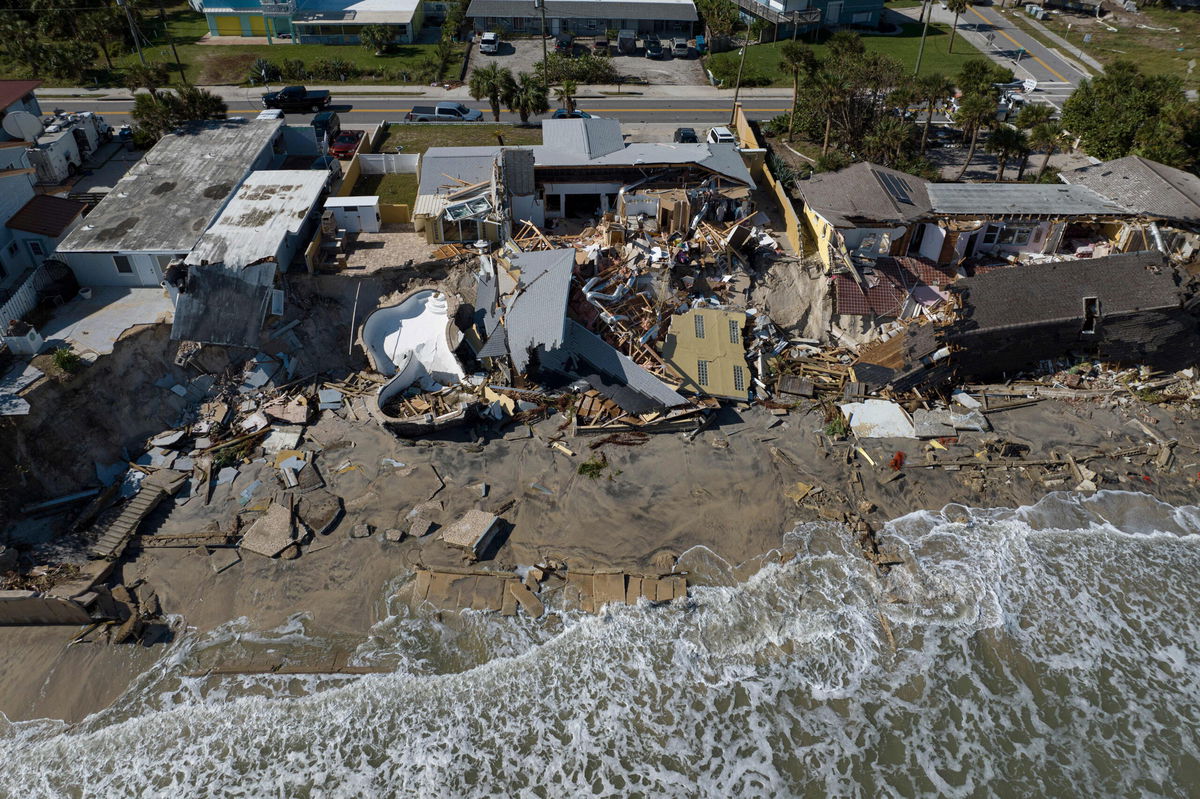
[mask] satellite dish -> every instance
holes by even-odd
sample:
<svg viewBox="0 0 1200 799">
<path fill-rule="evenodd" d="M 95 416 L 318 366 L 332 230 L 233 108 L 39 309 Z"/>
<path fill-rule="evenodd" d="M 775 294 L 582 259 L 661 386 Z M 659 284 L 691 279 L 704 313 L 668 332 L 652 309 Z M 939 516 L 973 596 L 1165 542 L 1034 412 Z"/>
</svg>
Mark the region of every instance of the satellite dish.
<svg viewBox="0 0 1200 799">
<path fill-rule="evenodd" d="M 5 132 L 17 139 L 34 142 L 43 131 L 43 125 L 38 117 L 27 111 L 17 110 L 7 114 L 0 125 Z"/>
</svg>

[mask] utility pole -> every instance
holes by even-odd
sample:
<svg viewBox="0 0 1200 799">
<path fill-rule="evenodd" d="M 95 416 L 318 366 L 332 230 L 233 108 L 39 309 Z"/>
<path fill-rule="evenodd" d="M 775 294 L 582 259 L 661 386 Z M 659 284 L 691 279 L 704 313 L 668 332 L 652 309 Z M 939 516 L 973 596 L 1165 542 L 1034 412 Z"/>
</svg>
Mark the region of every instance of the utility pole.
<svg viewBox="0 0 1200 799">
<path fill-rule="evenodd" d="M 929 19 L 931 12 L 928 14 L 924 13 L 929 9 L 929 0 L 925 0 L 922 13 L 924 17 L 924 24 L 915 68 L 914 72 L 914 76 L 918 75 L 920 71 L 929 23 Z"/>
<path fill-rule="evenodd" d="M 139 59 L 142 65 L 145 66 L 146 62 L 140 46 L 139 36 L 128 6 L 124 0 L 116 0 L 116 4 L 124 10 Z"/>
<path fill-rule="evenodd" d="M 546 90 L 549 91 L 550 85 L 549 76 L 548 49 L 546 39 L 547 34 L 545 0 L 534 0 L 535 8 L 540 9 L 541 15 L 541 28 L 543 51 L 543 80 Z"/>
<path fill-rule="evenodd" d="M 792 11 L 792 20 L 793 28 L 792 41 L 796 41 L 798 35 L 799 25 L 798 21 L 799 13 L 798 11 Z"/>
<path fill-rule="evenodd" d="M 170 44 L 179 73 L 181 81 L 184 85 L 188 85 L 185 69 L 180 60 L 178 54 L 174 40 L 168 29 L 165 14 L 163 2 L 159 0 L 159 16 L 163 26 L 164 35 L 166 36 Z"/>
<path fill-rule="evenodd" d="M 749 44 L 749 26 L 747 26 L 739 64 L 735 86 L 735 93 L 733 99 L 733 104 L 731 109 L 730 124 L 734 124 L 738 103 L 738 99 L 740 91 L 740 82 L 742 77 L 746 54 Z"/>
</svg>

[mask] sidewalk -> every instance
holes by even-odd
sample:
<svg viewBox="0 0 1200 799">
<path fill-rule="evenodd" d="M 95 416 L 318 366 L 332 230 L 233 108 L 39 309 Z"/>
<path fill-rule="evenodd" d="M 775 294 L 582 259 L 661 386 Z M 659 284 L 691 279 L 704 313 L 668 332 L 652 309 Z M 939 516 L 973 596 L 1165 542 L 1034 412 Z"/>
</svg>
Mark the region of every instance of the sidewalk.
<svg viewBox="0 0 1200 799">
<path fill-rule="evenodd" d="M 1051 41 L 1086 64 L 1099 72 L 1103 72 L 1105 66 L 1062 37 L 1047 28 L 1034 18 L 1026 16 L 1022 21 L 1028 24 Z"/>
</svg>

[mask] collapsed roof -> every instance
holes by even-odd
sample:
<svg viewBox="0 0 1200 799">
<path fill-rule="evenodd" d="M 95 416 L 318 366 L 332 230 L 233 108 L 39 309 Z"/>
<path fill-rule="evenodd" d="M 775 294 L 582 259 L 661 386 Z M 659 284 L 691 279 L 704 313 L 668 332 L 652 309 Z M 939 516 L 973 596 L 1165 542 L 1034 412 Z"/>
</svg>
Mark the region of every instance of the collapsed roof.
<svg viewBox="0 0 1200 799">
<path fill-rule="evenodd" d="M 907 224 L 927 214 L 930 209 L 930 200 L 924 179 L 868 162 L 862 162 L 837 171 L 821 173 L 798 183 L 805 204 L 835 227 L 852 227 L 859 223 L 868 222 L 896 225 Z"/>
<path fill-rule="evenodd" d="M 273 261 L 241 268 L 235 268 L 219 264 L 190 266 L 176 303 L 170 339 L 229 346 L 257 347 L 270 302 L 276 268 Z"/>
</svg>

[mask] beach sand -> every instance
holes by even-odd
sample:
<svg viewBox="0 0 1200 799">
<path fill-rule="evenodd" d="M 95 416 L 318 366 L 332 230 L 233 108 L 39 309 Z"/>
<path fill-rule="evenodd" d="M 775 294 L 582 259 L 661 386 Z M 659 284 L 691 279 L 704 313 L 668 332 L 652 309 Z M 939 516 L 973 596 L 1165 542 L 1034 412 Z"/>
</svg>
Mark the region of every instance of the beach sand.
<svg viewBox="0 0 1200 799">
<path fill-rule="evenodd" d="M 345 504 L 344 517 L 329 535 L 315 537 L 295 560 L 270 559 L 243 551 L 241 562 L 215 574 L 206 553 L 191 549 L 147 549 L 130 554 L 118 569 L 125 584 L 143 578 L 157 590 L 163 610 L 201 633 L 243 616 L 251 629 L 270 630 L 298 613 L 308 614 L 307 629 L 353 643 L 384 615 L 390 594 L 414 567 L 463 566 L 462 554 L 432 536 L 395 543 L 382 539 L 385 528 L 407 529 L 409 510 L 423 502 L 441 503 L 441 510 L 425 510 L 434 522 L 445 526 L 473 507 L 493 510 L 512 503 L 502 516 L 511 526 L 493 558 L 478 565 L 500 571 L 555 560 L 577 569 L 654 570 L 663 559 L 703 547 L 732 565 L 740 578 L 753 571 L 796 523 L 824 519 L 840 523 L 848 512 L 876 527 L 916 509 L 939 509 L 953 502 L 978 507 L 1014 507 L 1034 502 L 1048 492 L 1042 468 L 970 470 L 922 469 L 925 444 L 914 440 L 834 441 L 824 434 L 821 411 L 778 417 L 760 408 L 722 410 L 718 423 L 689 441 L 683 434 L 658 434 L 639 446 L 602 446 L 608 465 L 595 480 L 577 473 L 579 464 L 595 455 L 588 437 L 565 438 L 574 458 L 544 444 L 565 422 L 559 414 L 536 424 L 526 438 L 520 429 L 476 443 L 465 429 L 445 439 L 403 443 L 371 422 L 350 422 L 328 412 L 305 432 L 305 441 L 321 450 L 317 462 L 329 487 Z M 989 437 L 1025 444 L 1029 461 L 1047 458 L 1054 452 L 1086 453 L 1148 444 L 1152 439 L 1129 420 L 1135 415 L 1165 439 L 1179 439 L 1175 468 L 1164 473 L 1142 458 L 1087 461 L 1108 488 L 1145 491 L 1176 505 L 1194 502 L 1197 425 L 1192 410 L 1138 404 L 1107 408 L 1096 402 L 1047 401 L 990 415 L 992 433 L 965 433 L 942 457 L 972 458 Z M 75 721 L 110 704 L 166 648 L 162 645 L 67 644 L 79 628 L 0 628 L 0 710 L 11 720 L 49 717 Z M 208 507 L 199 498 L 180 505 L 158 526 L 157 533 L 197 532 L 217 523 L 227 530 L 240 506 L 236 496 L 255 475 L 251 464 L 233 485 L 218 486 Z M 799 504 L 787 496 L 799 481 L 820 488 Z M 901 450 L 908 464 L 897 479 L 887 463 Z M 367 539 L 348 536 L 355 524 L 371 524 L 377 531 Z M 265 484 L 250 506 L 269 498 L 273 489 Z M 877 465 L 849 452 L 860 445 Z"/>
</svg>

